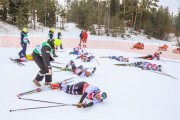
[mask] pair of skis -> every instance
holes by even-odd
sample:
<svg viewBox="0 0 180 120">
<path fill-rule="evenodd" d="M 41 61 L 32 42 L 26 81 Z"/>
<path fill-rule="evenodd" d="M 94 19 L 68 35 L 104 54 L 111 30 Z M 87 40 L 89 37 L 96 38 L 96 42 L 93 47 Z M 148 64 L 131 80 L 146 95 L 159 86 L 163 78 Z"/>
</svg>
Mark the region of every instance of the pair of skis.
<svg viewBox="0 0 180 120">
<path fill-rule="evenodd" d="M 54 71 L 54 72 L 65 71 L 73 71 L 71 69 L 67 68 L 66 69 L 62 67 L 56 66 L 50 66 L 57 69 L 60 69 L 58 71 Z"/>
<path fill-rule="evenodd" d="M 36 89 L 25 92 L 18 94 L 17 97 L 18 97 L 31 94 L 35 93 L 39 93 L 39 92 L 51 90 L 51 86 L 43 86 L 45 87 L 40 87 Z M 62 81 L 56 83 L 68 83 L 74 81 L 70 79 L 74 79 L 74 77 L 70 78 L 69 78 Z"/>
<path fill-rule="evenodd" d="M 164 72 L 154 71 L 152 70 L 148 70 L 151 72 L 163 75 L 170 77 L 177 80 L 178 79 Z M 113 65 L 120 66 L 126 66 L 135 67 L 134 64 L 135 63 L 131 63 L 127 64 L 115 64 Z"/>
<path fill-rule="evenodd" d="M 26 65 L 20 62 L 16 60 L 18 59 L 14 59 L 10 57 L 9 57 L 11 61 L 12 61 L 16 63 L 20 66 L 24 66 Z"/>
</svg>

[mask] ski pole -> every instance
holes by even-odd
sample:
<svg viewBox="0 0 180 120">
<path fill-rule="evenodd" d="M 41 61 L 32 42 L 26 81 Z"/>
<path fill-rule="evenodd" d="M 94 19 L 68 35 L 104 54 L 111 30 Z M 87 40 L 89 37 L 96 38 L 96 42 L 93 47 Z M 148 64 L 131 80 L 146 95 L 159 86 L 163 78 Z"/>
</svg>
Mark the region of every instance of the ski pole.
<svg viewBox="0 0 180 120">
<path fill-rule="evenodd" d="M 100 64 L 95 57 L 94 57 L 97 63 L 100 65 Z"/>
<path fill-rule="evenodd" d="M 47 103 L 60 104 L 65 104 L 63 103 L 54 102 L 48 101 L 39 100 L 31 99 L 23 98 L 19 97 L 19 99 L 31 101 L 42 102 Z"/>
<path fill-rule="evenodd" d="M 63 64 L 64 64 L 66 63 L 55 62 L 57 61 L 52 61 L 51 63 Z"/>
<path fill-rule="evenodd" d="M 172 78 L 177 80 L 178 79 L 168 74 L 163 72 L 161 72 L 151 71 L 150 69 L 150 73 L 151 72 L 163 75 L 168 76 Z"/>
<path fill-rule="evenodd" d="M 51 65 L 51 67 L 57 68 L 60 69 L 64 69 L 62 67 L 54 66 Z"/>
<path fill-rule="evenodd" d="M 180 62 L 168 60 L 162 60 L 164 61 L 177 63 L 180 63 Z"/>
<path fill-rule="evenodd" d="M 61 104 L 59 105 L 51 106 L 37 107 L 30 108 L 16 109 L 10 110 L 10 112 L 17 111 L 29 110 L 36 109 L 48 108 L 57 107 L 70 106 L 78 106 L 75 104 Z"/>
<path fill-rule="evenodd" d="M 161 59 L 160 61 L 165 62 L 163 63 L 167 63 L 165 61 Z"/>
</svg>

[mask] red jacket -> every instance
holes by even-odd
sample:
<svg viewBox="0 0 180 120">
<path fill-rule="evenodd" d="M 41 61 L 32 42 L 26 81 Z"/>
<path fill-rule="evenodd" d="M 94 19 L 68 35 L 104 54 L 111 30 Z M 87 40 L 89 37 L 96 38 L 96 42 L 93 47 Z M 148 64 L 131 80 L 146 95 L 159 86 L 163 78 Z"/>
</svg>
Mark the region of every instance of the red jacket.
<svg viewBox="0 0 180 120">
<path fill-rule="evenodd" d="M 83 32 L 82 37 L 84 38 L 82 39 L 87 39 L 88 35 L 87 32 Z"/>
<path fill-rule="evenodd" d="M 159 53 L 155 52 L 153 58 L 157 58 L 155 59 L 160 60 L 160 56 Z"/>
</svg>

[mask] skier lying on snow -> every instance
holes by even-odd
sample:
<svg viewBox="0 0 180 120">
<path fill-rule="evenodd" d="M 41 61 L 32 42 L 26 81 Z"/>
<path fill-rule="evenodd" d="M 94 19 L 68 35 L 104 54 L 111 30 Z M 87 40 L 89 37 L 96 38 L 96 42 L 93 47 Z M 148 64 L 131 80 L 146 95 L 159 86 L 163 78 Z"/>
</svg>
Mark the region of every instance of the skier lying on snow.
<svg viewBox="0 0 180 120">
<path fill-rule="evenodd" d="M 162 68 L 162 66 L 160 65 L 153 64 L 149 62 L 136 62 L 135 61 L 134 66 L 137 67 L 147 70 L 159 71 L 163 71 L 161 70 Z"/>
<path fill-rule="evenodd" d="M 73 52 L 71 52 L 68 54 L 79 55 L 81 54 L 84 53 L 83 48 L 80 46 L 76 46 L 78 47 L 73 48 Z"/>
<path fill-rule="evenodd" d="M 107 98 L 107 94 L 104 92 L 101 93 L 100 89 L 98 87 L 89 85 L 87 82 L 81 82 L 71 85 L 67 85 L 66 83 L 62 83 L 58 84 L 60 83 L 51 84 L 51 89 L 59 89 L 67 93 L 67 94 L 78 95 L 82 95 L 82 96 L 78 104 L 77 105 L 78 108 L 84 108 L 92 106 L 97 104 L 98 103 L 103 102 L 103 100 Z M 87 104 L 86 103 L 85 101 L 83 104 L 83 102 L 85 98 L 87 98 L 93 101 Z"/>
<path fill-rule="evenodd" d="M 129 58 L 126 58 L 122 56 L 103 56 L 100 58 L 107 58 L 114 59 L 121 62 L 129 62 Z"/>
<path fill-rule="evenodd" d="M 122 56 L 109 56 L 110 59 L 114 59 L 121 62 L 129 62 L 129 58 L 126 58 Z"/>
<path fill-rule="evenodd" d="M 26 54 L 26 57 L 25 57 L 14 59 L 18 62 L 24 62 L 33 61 L 33 59 L 32 55 L 28 54 Z"/>
<path fill-rule="evenodd" d="M 89 62 L 96 57 L 92 55 L 90 56 L 88 56 L 88 53 L 83 53 L 85 54 L 82 54 L 75 59 L 77 59 L 82 58 L 80 59 L 84 62 Z"/>
<path fill-rule="evenodd" d="M 88 77 L 92 75 L 92 73 L 93 75 L 96 70 L 96 67 L 94 67 L 92 72 L 87 71 L 87 68 L 83 68 L 83 66 L 81 65 L 78 67 L 77 68 L 73 60 L 72 60 L 66 65 L 65 69 L 67 69 L 70 65 L 71 67 L 71 68 L 74 74 L 78 75 L 79 76 L 84 76 Z"/>
<path fill-rule="evenodd" d="M 152 55 L 149 55 L 140 57 L 138 58 L 148 59 L 146 60 L 151 60 L 155 59 L 156 60 L 160 60 L 160 54 L 161 56 L 162 52 L 156 52 Z"/>
</svg>

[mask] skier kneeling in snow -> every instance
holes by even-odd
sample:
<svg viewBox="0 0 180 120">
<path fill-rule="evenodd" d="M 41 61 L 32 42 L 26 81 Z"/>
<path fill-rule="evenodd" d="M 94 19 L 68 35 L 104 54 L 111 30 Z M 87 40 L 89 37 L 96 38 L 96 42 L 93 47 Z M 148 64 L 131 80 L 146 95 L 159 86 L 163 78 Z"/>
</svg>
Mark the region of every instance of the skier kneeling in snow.
<svg viewBox="0 0 180 120">
<path fill-rule="evenodd" d="M 122 56 L 109 56 L 110 59 L 114 59 L 121 62 L 129 62 L 129 59 Z"/>
<path fill-rule="evenodd" d="M 66 65 L 65 69 L 67 69 L 70 65 L 71 67 L 71 68 L 74 74 L 78 75 L 79 76 L 85 76 L 87 77 L 92 76 L 92 73 L 93 75 L 96 70 L 96 67 L 94 67 L 92 72 L 87 71 L 87 68 L 83 68 L 83 66 L 81 65 L 78 67 L 77 68 L 73 60 L 72 60 Z"/>
<path fill-rule="evenodd" d="M 28 54 L 26 54 L 26 57 L 25 57 L 14 59 L 18 62 L 24 62 L 33 61 L 33 59 L 32 55 Z"/>
<path fill-rule="evenodd" d="M 84 108 L 92 106 L 97 104 L 98 103 L 103 102 L 103 100 L 107 98 L 107 94 L 104 92 L 101 93 L 100 89 L 98 87 L 89 85 L 87 82 L 81 82 L 71 85 L 67 85 L 66 83 L 62 83 L 58 84 L 60 83 L 51 84 L 51 88 L 54 89 L 59 89 L 67 93 L 67 94 L 78 95 L 82 95 L 82 96 L 78 104 L 77 105 L 78 108 Z M 86 103 L 85 101 L 83 104 L 83 102 L 85 98 L 87 98 L 93 101 L 87 104 Z"/>
<path fill-rule="evenodd" d="M 89 62 L 96 57 L 92 55 L 90 56 L 88 56 L 88 53 L 84 53 L 86 54 L 82 54 L 75 59 L 77 59 L 81 58 L 81 60 L 85 62 Z"/>
<path fill-rule="evenodd" d="M 162 69 L 161 71 L 162 67 L 163 66 L 159 65 L 153 64 L 149 62 L 135 62 L 134 65 L 136 67 L 142 68 L 144 71 L 144 69 L 147 70 L 160 71 L 161 73 Z"/>
</svg>

